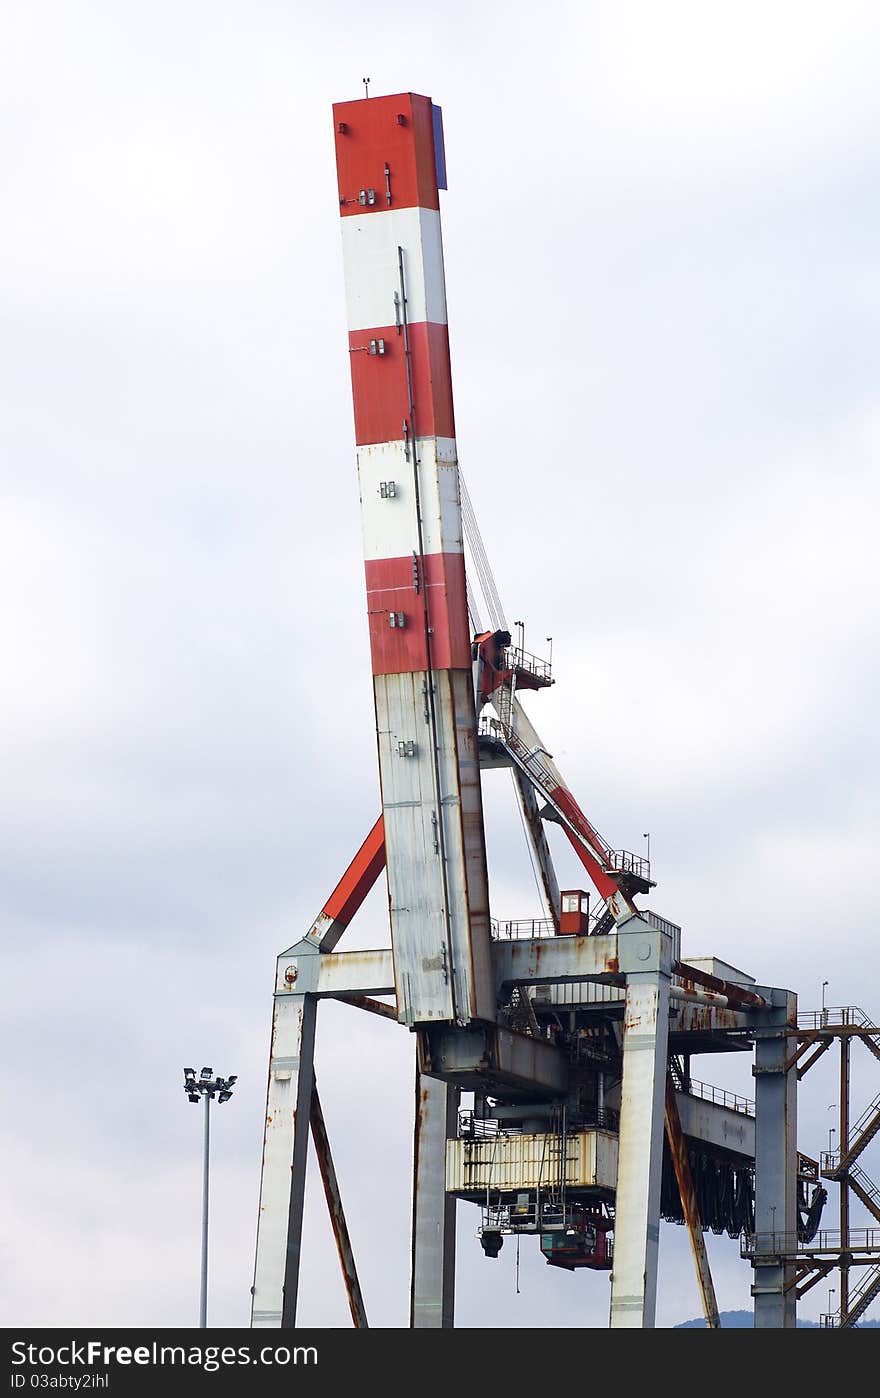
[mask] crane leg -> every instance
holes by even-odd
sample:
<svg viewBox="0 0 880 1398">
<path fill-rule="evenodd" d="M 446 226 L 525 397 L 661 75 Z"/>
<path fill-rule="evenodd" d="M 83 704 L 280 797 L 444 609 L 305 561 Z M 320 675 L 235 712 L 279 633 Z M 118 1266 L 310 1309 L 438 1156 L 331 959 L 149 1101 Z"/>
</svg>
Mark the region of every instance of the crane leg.
<svg viewBox="0 0 880 1398">
<path fill-rule="evenodd" d="M 793 1328 L 796 1324 L 796 1289 L 788 1284 L 794 1279 L 794 1264 L 785 1261 L 785 1253 L 797 1252 L 797 1163 L 796 1130 L 797 1076 L 787 1065 L 787 1038 L 783 1032 L 770 1036 L 757 1038 L 755 1048 L 756 1147 L 755 1160 L 755 1230 L 757 1235 L 772 1236 L 768 1254 L 776 1254 L 778 1259 L 766 1265 L 754 1266 L 754 1328 Z M 791 995 L 795 1008 L 788 1011 L 792 1020 L 796 1014 L 796 998 Z"/>
<path fill-rule="evenodd" d="M 315 995 L 276 994 L 269 1073 L 251 1323 L 252 1327 L 295 1327 L 309 1126 L 314 1078 L 313 1058 L 317 1001 Z"/>
<path fill-rule="evenodd" d="M 455 1197 L 446 1193 L 445 1164 L 447 1139 L 455 1134 L 459 1094 L 457 1089 L 437 1079 L 421 1074 L 417 1066 L 413 1181 L 412 1258 L 410 1328 L 452 1328 L 454 1324 L 455 1228 Z"/>
<path fill-rule="evenodd" d="M 667 1061 L 670 972 L 657 952 L 657 939 L 640 919 L 636 930 L 618 932 L 621 967 L 627 972 L 623 1046 L 623 1066 L 610 1323 L 612 1328 L 652 1328 L 655 1323 L 665 1091 Z M 630 970 L 641 963 L 646 970 Z"/>
</svg>

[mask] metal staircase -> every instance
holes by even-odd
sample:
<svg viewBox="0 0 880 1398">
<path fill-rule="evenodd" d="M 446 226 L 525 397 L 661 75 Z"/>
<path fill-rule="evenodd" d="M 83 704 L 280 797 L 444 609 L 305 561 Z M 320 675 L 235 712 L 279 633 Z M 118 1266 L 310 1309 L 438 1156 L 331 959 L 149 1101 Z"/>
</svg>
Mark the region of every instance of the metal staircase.
<svg viewBox="0 0 880 1398">
<path fill-rule="evenodd" d="M 850 1294 L 848 1312 L 842 1320 L 840 1310 L 834 1313 L 822 1314 L 820 1323 L 823 1328 L 854 1328 L 857 1322 L 880 1292 L 880 1262 L 867 1270 L 857 1286 Z"/>
<path fill-rule="evenodd" d="M 848 1009 L 854 1022 L 863 1028 L 873 1027 L 874 1021 L 859 1007 L 851 1005 Z M 863 1036 L 862 1041 L 876 1057 L 880 1061 L 880 1034 L 875 1033 Z"/>
<path fill-rule="evenodd" d="M 560 785 L 560 779 L 542 759 L 542 749 L 529 747 L 516 732 L 512 722 L 513 708 L 505 686 L 499 697 L 499 720 L 482 720 L 480 728 L 481 735 L 499 744 L 506 752 L 511 761 L 544 796 L 558 821 L 569 829 L 607 874 L 627 876 L 641 885 L 650 885 L 650 866 L 647 859 L 626 850 L 614 850 L 592 825 L 580 809 L 570 792 Z M 609 926 L 614 924 L 611 916 Z"/>
<path fill-rule="evenodd" d="M 840 1176 L 849 1172 L 852 1165 L 870 1142 L 880 1131 L 880 1094 L 869 1105 L 852 1128 L 850 1142 L 844 1151 L 839 1150 L 823 1154 L 823 1173 L 827 1179 L 837 1180 Z"/>
<path fill-rule="evenodd" d="M 858 1164 L 853 1163 L 846 1172 L 849 1186 L 868 1210 L 880 1221 L 880 1190 Z"/>
</svg>

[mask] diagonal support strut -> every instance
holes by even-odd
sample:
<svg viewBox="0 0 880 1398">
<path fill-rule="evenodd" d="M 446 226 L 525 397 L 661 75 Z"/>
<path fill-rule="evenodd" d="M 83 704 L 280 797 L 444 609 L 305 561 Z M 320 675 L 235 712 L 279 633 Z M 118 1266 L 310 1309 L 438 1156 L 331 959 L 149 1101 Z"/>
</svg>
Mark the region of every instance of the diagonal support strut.
<svg viewBox="0 0 880 1398">
<path fill-rule="evenodd" d="M 354 1328 L 368 1328 L 368 1321 L 331 1152 L 316 1081 L 312 1085 L 310 1112 L 310 1127 L 333 1231 Z"/>
</svg>

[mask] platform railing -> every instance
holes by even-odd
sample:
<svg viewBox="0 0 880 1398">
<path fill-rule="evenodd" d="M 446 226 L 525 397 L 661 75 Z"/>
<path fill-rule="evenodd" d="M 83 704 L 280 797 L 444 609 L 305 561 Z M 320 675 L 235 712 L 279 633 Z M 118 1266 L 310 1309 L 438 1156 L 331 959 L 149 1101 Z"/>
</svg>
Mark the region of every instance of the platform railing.
<svg viewBox="0 0 880 1398">
<path fill-rule="evenodd" d="M 871 1029 L 875 1028 L 873 1021 L 859 1006 L 842 1006 L 840 1007 L 827 1007 L 817 1011 L 807 1011 L 799 1012 L 797 1018 L 797 1027 L 803 1029 L 819 1029 L 831 1027 L 854 1027 Z M 878 1036 L 880 1036 L 880 1027 L 878 1027 Z"/>
<path fill-rule="evenodd" d="M 710 1084 L 691 1079 L 684 1091 L 702 1099 L 728 1108 L 734 1111 L 755 1118 L 755 1102 L 751 1099 Z"/>
<path fill-rule="evenodd" d="M 844 1247 L 843 1236 L 840 1230 L 819 1230 L 809 1243 L 802 1242 L 797 1233 L 766 1231 L 742 1234 L 740 1240 L 740 1250 L 742 1258 L 813 1255 L 824 1253 L 838 1254 Z M 850 1229 L 847 1235 L 846 1249 L 851 1252 L 880 1254 L 880 1227 Z"/>
</svg>

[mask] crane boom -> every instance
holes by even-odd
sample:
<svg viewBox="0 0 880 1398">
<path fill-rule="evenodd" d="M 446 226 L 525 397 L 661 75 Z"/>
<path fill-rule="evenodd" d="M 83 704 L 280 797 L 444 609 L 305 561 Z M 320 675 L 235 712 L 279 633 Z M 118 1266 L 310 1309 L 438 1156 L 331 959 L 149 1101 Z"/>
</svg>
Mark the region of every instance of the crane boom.
<svg viewBox="0 0 880 1398">
<path fill-rule="evenodd" d="M 440 110 L 427 97 L 406 93 L 336 104 L 334 120 L 369 624 L 396 990 L 402 1019 L 411 1026 L 494 1018 L 487 871 L 477 745 L 439 203 L 445 172 Z"/>
</svg>

